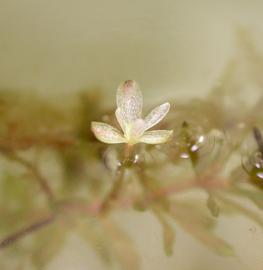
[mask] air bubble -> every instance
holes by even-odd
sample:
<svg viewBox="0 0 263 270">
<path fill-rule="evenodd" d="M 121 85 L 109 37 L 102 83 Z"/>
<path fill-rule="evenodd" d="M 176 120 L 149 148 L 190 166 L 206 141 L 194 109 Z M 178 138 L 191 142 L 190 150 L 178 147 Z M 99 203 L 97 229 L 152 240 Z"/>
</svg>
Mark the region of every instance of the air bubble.
<svg viewBox="0 0 263 270">
<path fill-rule="evenodd" d="M 250 135 L 246 138 L 243 144 L 243 151 L 245 151 L 245 156 L 246 160 L 244 161 L 243 155 L 242 158 L 242 166 L 243 168 L 250 177 L 251 181 L 255 184 L 262 186 L 263 186 L 263 181 L 262 183 L 263 175 L 263 163 L 262 142 L 262 137 L 261 132 L 258 128 L 254 127 Z"/>
<path fill-rule="evenodd" d="M 118 150 L 117 149 L 110 146 L 106 150 L 103 154 L 103 161 L 106 168 L 113 173 L 115 173 L 119 168 L 122 164 L 120 157 L 120 154 Z"/>
<path fill-rule="evenodd" d="M 206 152 L 210 152 L 214 146 L 215 139 L 213 139 L 213 137 L 208 134 L 206 134 L 201 126 L 195 124 L 191 125 L 186 122 L 183 122 L 177 133 L 174 137 L 174 142 L 172 146 L 174 148 L 174 152 L 178 153 L 180 158 L 185 159 L 193 158 L 197 158 L 201 156 Z"/>
</svg>

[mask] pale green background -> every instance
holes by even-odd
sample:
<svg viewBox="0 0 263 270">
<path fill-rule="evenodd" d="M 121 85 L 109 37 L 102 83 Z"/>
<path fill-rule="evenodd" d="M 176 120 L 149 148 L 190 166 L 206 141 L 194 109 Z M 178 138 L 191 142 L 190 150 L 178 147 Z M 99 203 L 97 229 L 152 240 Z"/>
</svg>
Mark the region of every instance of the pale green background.
<svg viewBox="0 0 263 270">
<path fill-rule="evenodd" d="M 205 0 L 179 1 L 130 1 L 46 0 L 0 0 L 0 88 L 6 89 L 33 90 L 44 96 L 63 101 L 74 96 L 77 90 L 96 87 L 104 91 L 106 104 L 114 102 L 115 88 L 123 79 L 134 79 L 139 82 L 145 95 L 153 99 L 165 100 L 170 97 L 176 98 L 198 96 L 204 96 L 217 81 L 224 67 L 235 51 L 235 32 L 238 27 L 245 27 L 250 33 L 259 49 L 263 47 L 263 1 L 236 0 L 212 1 Z M 162 253 L 160 227 L 149 214 L 139 215 L 125 213 L 117 217 L 123 220 L 123 226 L 130 232 L 142 256 L 143 270 L 175 269 L 184 270 L 224 269 L 239 270 L 263 270 L 263 237 L 262 230 L 242 217 L 233 219 L 220 218 L 218 233 L 235 246 L 239 259 L 227 259 L 216 256 L 180 230 L 177 233 L 177 242 L 174 256 L 167 259 Z M 81 241 L 73 236 L 59 256 L 49 264 L 48 270 L 83 270 L 89 269 L 94 270 L 105 269 L 92 250 L 88 250 Z M 249 228 L 257 228 L 253 234 Z"/>
<path fill-rule="evenodd" d="M 262 45 L 263 23 L 262 15 L 263 1 L 236 0 L 228 1 L 201 0 L 197 1 L 152 1 L 138 0 L 134 1 L 122 0 L 116 1 L 64 0 L 0 0 L 0 87 L 27 89 L 33 89 L 46 95 L 50 93 L 59 95 L 90 87 L 99 87 L 110 93 L 110 99 L 114 96 L 116 87 L 123 79 L 132 78 L 139 82 L 144 91 L 152 92 L 156 95 L 166 92 L 175 97 L 181 95 L 187 96 L 198 95 L 208 91 L 211 85 L 214 84 L 226 61 L 233 53 L 235 46 L 234 32 L 239 26 L 243 26 L 250 30 L 258 45 Z"/>
</svg>

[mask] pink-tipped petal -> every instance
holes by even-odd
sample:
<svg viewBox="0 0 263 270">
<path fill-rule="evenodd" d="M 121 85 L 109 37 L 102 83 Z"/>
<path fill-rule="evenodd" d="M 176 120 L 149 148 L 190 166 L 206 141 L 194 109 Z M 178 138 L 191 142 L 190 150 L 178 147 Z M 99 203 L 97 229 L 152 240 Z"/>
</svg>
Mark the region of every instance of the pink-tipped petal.
<svg viewBox="0 0 263 270">
<path fill-rule="evenodd" d="M 126 141 L 126 140 L 118 130 L 111 126 L 107 124 L 99 122 L 92 122 L 91 124 L 91 128 L 93 132 L 97 139 L 105 143 L 113 144 L 120 143 L 125 143 Z"/>
<path fill-rule="evenodd" d="M 117 107 L 120 108 L 122 114 L 125 121 L 125 122 L 130 123 L 141 117 L 142 108 L 143 104 L 143 100 L 141 92 L 137 83 L 133 80 L 128 80 L 122 83 L 121 83 L 117 90 L 116 101 L 117 99 Z"/>
<path fill-rule="evenodd" d="M 159 144 L 167 142 L 170 138 L 172 136 L 173 132 L 172 130 L 155 130 L 153 131 L 149 131 L 144 133 L 142 137 L 140 138 L 140 142 L 146 143 L 149 144 Z"/>
<path fill-rule="evenodd" d="M 145 130 L 147 130 L 149 129 L 158 123 L 165 117 L 168 112 L 170 108 L 170 104 L 169 103 L 165 103 L 161 105 L 152 110 L 146 117 L 145 120 Z"/>
</svg>

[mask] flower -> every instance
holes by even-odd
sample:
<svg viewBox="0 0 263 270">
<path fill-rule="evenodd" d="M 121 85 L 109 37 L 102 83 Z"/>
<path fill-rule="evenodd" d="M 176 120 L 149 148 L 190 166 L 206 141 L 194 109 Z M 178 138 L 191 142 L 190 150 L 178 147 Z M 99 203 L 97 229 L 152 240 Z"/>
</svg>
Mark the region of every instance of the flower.
<svg viewBox="0 0 263 270">
<path fill-rule="evenodd" d="M 143 98 L 137 83 L 133 80 L 128 80 L 122 83 L 121 83 L 117 90 L 116 98 L 117 102 L 117 108 L 115 114 L 118 122 L 123 132 L 123 134 L 115 128 L 105 123 L 97 122 L 91 122 L 91 128 L 97 139 L 105 143 L 113 144 L 118 143 L 125 143 L 132 145 L 142 142 L 142 143 L 155 144 L 165 143 L 171 136 L 173 132 L 172 130 L 161 130 L 147 131 L 162 120 L 168 112 L 170 108 L 170 103 L 165 103 L 155 108 L 143 120 L 142 117 Z"/>
</svg>

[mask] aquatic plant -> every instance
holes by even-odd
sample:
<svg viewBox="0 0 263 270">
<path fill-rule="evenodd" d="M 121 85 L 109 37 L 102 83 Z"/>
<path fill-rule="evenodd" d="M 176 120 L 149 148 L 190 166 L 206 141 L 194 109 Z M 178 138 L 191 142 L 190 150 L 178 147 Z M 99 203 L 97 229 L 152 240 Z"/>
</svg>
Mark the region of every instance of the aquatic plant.
<svg viewBox="0 0 263 270">
<path fill-rule="evenodd" d="M 178 225 L 202 244 L 222 256 L 231 256 L 235 254 L 233 246 L 215 233 L 216 224 L 220 216 L 243 215 L 263 228 L 263 221 L 256 211 L 244 204 L 244 200 L 250 201 L 260 209 L 263 208 L 262 177 L 263 173 L 262 146 L 263 97 L 257 98 L 251 105 L 244 102 L 242 94 L 239 90 L 239 67 L 246 67 L 251 72 L 246 72 L 247 76 L 252 76 L 249 80 L 263 88 L 260 74 L 263 63 L 249 42 L 241 34 L 241 45 L 245 47 L 246 55 L 239 55 L 230 61 L 215 87 L 205 99 L 196 99 L 181 103 L 172 101 L 169 114 L 164 118 L 170 107 L 168 102 L 154 109 L 143 121 L 141 117 L 142 105 L 142 98 L 135 81 L 127 81 L 120 86 L 117 93 L 117 109 L 104 110 L 101 105 L 102 98 L 90 89 L 81 96 L 77 105 L 65 109 L 36 97 L 13 93 L 2 90 L 0 94 L 0 146 L 2 170 L 0 180 L 0 238 L 0 269 L 27 269 L 28 261 L 37 269 L 42 269 L 62 248 L 68 235 L 74 233 L 91 245 L 108 266 L 117 262 L 122 269 L 140 269 L 140 257 L 131 239 L 116 220 L 112 217 L 113 213 L 125 211 L 150 212 L 158 220 L 162 227 L 164 253 L 172 257 L 175 247 L 175 232 Z M 116 124 L 115 114 L 122 130 L 123 134 L 111 126 Z M 198 191 L 205 195 L 201 198 L 187 191 Z M 146 131 L 156 124 L 159 131 Z"/>
</svg>

